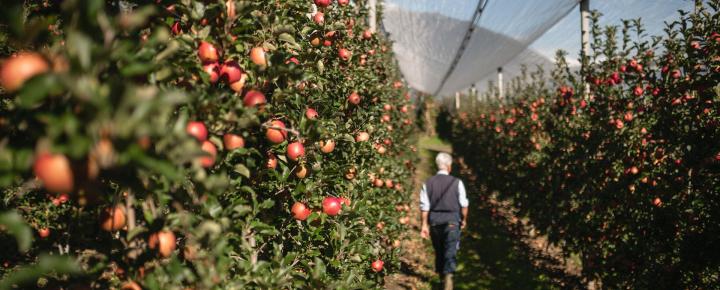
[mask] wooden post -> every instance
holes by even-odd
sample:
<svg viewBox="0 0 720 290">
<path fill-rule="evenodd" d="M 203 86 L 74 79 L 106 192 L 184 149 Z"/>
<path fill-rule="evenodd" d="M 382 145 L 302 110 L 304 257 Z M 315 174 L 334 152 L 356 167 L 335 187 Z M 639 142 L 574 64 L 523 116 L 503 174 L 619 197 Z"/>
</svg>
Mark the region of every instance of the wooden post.
<svg viewBox="0 0 720 290">
<path fill-rule="evenodd" d="M 590 34 L 589 27 L 590 15 L 589 0 L 581 0 L 580 4 L 581 24 L 581 35 L 582 53 L 581 58 L 583 61 L 583 66 L 589 62 L 590 46 Z M 584 81 L 584 97 L 588 99 L 590 92 L 590 84 L 586 81 Z M 584 67 L 581 67 L 581 75 L 584 75 Z"/>
</svg>

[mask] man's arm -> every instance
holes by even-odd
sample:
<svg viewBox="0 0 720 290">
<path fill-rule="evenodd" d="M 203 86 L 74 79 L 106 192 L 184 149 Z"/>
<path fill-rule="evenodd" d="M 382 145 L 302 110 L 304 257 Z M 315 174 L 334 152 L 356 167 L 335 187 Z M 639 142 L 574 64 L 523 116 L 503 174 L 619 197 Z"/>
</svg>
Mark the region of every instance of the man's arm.
<svg viewBox="0 0 720 290">
<path fill-rule="evenodd" d="M 459 195 L 459 201 L 462 208 L 461 209 L 462 219 L 461 224 L 461 228 L 464 229 L 467 224 L 468 212 L 469 200 L 468 202 L 466 190 L 462 181 L 459 181 L 458 187 Z"/>
<path fill-rule="evenodd" d="M 420 232 L 422 238 L 429 238 L 429 226 L 428 219 L 430 207 L 429 197 L 428 197 L 425 184 L 423 185 L 420 193 L 420 199 L 421 221 L 421 234 Z"/>
</svg>

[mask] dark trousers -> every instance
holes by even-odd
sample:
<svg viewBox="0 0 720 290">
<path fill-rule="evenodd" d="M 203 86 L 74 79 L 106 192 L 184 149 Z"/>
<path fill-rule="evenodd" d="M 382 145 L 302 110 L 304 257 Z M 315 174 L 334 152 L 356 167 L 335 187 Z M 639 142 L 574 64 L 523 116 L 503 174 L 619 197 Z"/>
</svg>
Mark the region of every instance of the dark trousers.
<svg viewBox="0 0 720 290">
<path fill-rule="evenodd" d="M 454 273 L 456 266 L 456 255 L 459 248 L 460 234 L 460 228 L 457 222 L 443 224 L 431 226 L 430 233 L 433 246 L 435 253 L 435 262 L 436 272 L 441 275 L 450 273 Z"/>
</svg>

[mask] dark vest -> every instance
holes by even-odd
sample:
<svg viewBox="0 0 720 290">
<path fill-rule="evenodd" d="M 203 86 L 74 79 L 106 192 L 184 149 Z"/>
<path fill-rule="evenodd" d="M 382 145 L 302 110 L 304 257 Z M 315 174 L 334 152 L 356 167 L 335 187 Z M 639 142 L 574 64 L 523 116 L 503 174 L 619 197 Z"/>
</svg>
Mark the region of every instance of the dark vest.
<svg viewBox="0 0 720 290">
<path fill-rule="evenodd" d="M 449 175 L 438 174 L 428 179 L 425 185 L 430 203 L 429 221 L 430 225 L 437 225 L 446 224 L 450 222 L 457 222 L 461 221 L 459 195 L 459 179 Z"/>
</svg>

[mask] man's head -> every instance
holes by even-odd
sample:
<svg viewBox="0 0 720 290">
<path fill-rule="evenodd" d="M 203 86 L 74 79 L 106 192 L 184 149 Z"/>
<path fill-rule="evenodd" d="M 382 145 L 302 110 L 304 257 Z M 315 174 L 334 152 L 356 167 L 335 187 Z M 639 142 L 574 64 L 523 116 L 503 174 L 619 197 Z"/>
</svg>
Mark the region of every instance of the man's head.
<svg viewBox="0 0 720 290">
<path fill-rule="evenodd" d="M 437 166 L 439 170 L 444 170 L 448 172 L 450 172 L 452 168 L 452 159 L 451 155 L 447 153 L 442 152 L 437 155 L 435 160 Z"/>
</svg>

